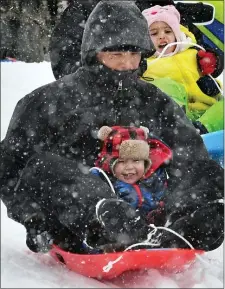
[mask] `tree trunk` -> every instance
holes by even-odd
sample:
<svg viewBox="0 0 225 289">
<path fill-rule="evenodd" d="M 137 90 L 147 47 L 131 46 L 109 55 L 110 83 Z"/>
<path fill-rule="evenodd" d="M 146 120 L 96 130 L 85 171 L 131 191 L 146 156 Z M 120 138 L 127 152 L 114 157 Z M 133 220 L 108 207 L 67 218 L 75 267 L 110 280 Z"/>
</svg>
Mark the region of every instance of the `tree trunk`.
<svg viewBox="0 0 225 289">
<path fill-rule="evenodd" d="M 50 36 L 55 24 L 56 19 L 59 18 L 59 14 L 62 10 L 58 9 L 58 5 L 63 2 L 64 7 L 67 1 L 53 0 L 6 0 L 0 0 L 1 18 L 1 42 L 0 55 L 1 59 L 8 57 L 13 57 L 20 61 L 31 62 L 40 62 L 44 60 L 48 60 L 48 49 Z"/>
</svg>

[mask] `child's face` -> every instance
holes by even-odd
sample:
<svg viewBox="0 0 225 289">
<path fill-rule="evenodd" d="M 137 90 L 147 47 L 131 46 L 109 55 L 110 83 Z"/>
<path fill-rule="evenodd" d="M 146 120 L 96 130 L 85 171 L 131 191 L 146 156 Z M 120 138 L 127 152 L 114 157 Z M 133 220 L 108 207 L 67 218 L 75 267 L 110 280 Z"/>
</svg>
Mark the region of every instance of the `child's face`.
<svg viewBox="0 0 225 289">
<path fill-rule="evenodd" d="M 144 160 L 136 160 L 130 159 L 122 160 L 124 159 L 119 159 L 116 164 L 114 168 L 114 173 L 116 178 L 120 180 L 129 184 L 133 184 L 135 183 L 143 177 L 145 170 L 145 165 Z"/>
<path fill-rule="evenodd" d="M 154 22 L 149 28 L 150 36 L 156 49 L 159 53 L 162 52 L 162 51 L 167 44 L 171 43 L 176 42 L 176 39 L 174 33 L 171 28 L 167 23 L 160 21 L 156 22 Z M 168 47 L 165 53 L 167 54 L 171 53 L 175 50 L 176 46 L 177 45 L 175 45 Z"/>
</svg>

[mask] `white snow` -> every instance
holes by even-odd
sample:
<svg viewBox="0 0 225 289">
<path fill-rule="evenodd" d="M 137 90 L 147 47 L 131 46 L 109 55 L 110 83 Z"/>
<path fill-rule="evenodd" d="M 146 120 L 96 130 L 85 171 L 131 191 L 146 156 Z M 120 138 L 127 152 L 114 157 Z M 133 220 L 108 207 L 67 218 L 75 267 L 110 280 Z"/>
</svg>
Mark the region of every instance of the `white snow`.
<svg viewBox="0 0 225 289">
<path fill-rule="evenodd" d="M 203 258 L 208 264 L 204 264 L 197 260 L 193 266 L 182 273 L 176 274 L 166 274 L 157 270 L 149 270 L 145 272 L 129 272 L 118 278 L 109 282 L 101 282 L 97 280 L 88 278 L 67 270 L 64 266 L 58 264 L 47 254 L 36 254 L 31 252 L 27 249 L 25 241 L 26 233 L 23 226 L 8 218 L 6 208 L 1 202 L 1 288 L 104 288 L 114 288 L 118 287 L 137 288 L 224 288 L 223 279 L 223 245 L 211 252 L 205 254 Z M 15 106 L 18 100 L 33 90 L 44 84 L 55 81 L 51 69 L 50 64 L 46 62 L 30 64 L 19 62 L 13 63 L 1 63 L 1 140 L 5 136 L 10 119 Z M 220 80 L 223 80 L 221 75 Z"/>
</svg>

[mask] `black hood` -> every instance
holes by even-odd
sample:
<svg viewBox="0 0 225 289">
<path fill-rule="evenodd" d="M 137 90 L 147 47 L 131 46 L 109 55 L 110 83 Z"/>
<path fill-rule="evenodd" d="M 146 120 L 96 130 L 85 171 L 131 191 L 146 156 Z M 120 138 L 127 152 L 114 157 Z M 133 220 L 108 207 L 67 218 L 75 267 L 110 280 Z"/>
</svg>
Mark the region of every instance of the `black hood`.
<svg viewBox="0 0 225 289">
<path fill-rule="evenodd" d="M 155 50 L 154 46 L 150 39 L 147 22 L 133 1 L 100 1 L 90 15 L 86 23 L 83 35 L 81 50 L 81 57 L 83 65 L 88 66 L 93 63 L 93 59 L 96 59 L 96 53 L 106 49 L 118 48 L 119 51 L 122 47 L 128 47 L 133 48 L 134 51 L 139 51 L 142 53 L 142 57 L 148 57 L 154 54 Z"/>
</svg>

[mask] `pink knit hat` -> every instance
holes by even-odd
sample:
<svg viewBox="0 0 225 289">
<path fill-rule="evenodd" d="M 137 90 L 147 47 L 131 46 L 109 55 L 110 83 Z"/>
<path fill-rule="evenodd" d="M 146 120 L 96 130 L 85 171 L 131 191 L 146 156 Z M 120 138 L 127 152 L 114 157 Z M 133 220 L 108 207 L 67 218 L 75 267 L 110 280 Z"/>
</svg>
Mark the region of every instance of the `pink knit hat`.
<svg viewBox="0 0 225 289">
<path fill-rule="evenodd" d="M 180 14 L 176 8 L 172 5 L 164 6 L 161 6 L 157 5 L 150 8 L 146 9 L 142 11 L 143 16 L 145 17 L 148 23 L 149 28 L 151 24 L 155 22 L 162 21 L 168 24 L 174 32 L 176 39 L 177 42 L 181 41 L 181 37 L 180 22 Z"/>
</svg>

